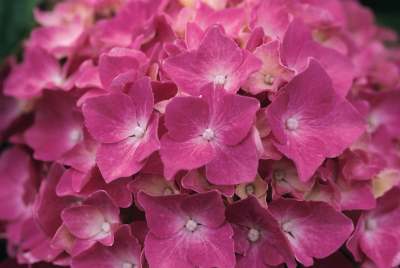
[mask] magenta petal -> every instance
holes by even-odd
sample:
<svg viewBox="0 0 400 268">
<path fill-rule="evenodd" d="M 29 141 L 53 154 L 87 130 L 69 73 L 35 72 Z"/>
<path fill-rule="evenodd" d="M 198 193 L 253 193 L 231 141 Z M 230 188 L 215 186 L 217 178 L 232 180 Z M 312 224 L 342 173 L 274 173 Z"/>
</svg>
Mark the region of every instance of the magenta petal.
<svg viewBox="0 0 400 268">
<path fill-rule="evenodd" d="M 214 83 L 216 78 L 224 78 L 224 87 L 227 92 L 236 92 L 240 86 L 240 82 L 244 82 L 250 73 L 256 71 L 260 63 L 254 56 L 245 54 L 233 40 L 226 36 L 222 27 L 217 25 L 212 25 L 206 32 L 197 50 L 184 52 L 166 59 L 163 68 L 171 78 L 178 86 L 181 90 L 192 95 L 199 95 L 201 88 L 210 83 Z M 242 64 L 244 68 L 240 68 Z"/>
<path fill-rule="evenodd" d="M 75 101 L 73 97 L 61 92 L 47 92 L 40 101 L 36 112 L 34 124 L 25 132 L 25 136 L 27 144 L 34 149 L 34 158 L 46 161 L 55 161 L 62 157 L 62 155 L 70 150 L 81 141 L 83 132 L 82 129 L 82 117 L 75 107 Z"/>
<path fill-rule="evenodd" d="M 88 205 L 79 206 L 68 208 L 63 211 L 61 215 L 63 222 L 71 233 L 77 237 L 81 239 L 89 239 L 95 236 L 102 231 L 102 225 L 105 221 L 103 216 L 98 208 Z"/>
<path fill-rule="evenodd" d="M 121 141 L 131 135 L 137 124 L 137 120 L 135 106 L 132 100 L 128 95 L 120 93 L 111 94 L 89 99 L 83 104 L 83 112 L 85 119 L 85 124 L 93 137 L 100 142 L 109 143 Z"/>
<path fill-rule="evenodd" d="M 130 87 L 127 94 L 131 97 L 134 104 L 136 108 L 136 114 L 139 125 L 146 124 L 152 113 L 154 104 L 154 98 L 150 81 L 148 77 L 145 77 L 138 80 Z"/>
<path fill-rule="evenodd" d="M 35 193 L 31 179 L 32 165 L 29 155 L 24 151 L 17 147 L 14 147 L 3 151 L 0 157 L 0 182 L 2 186 L 0 189 L 0 220 L 15 220 L 24 215 L 30 213 L 30 204 L 28 203 L 34 201 L 32 200 L 23 199 L 29 196 L 33 197 Z"/>
<path fill-rule="evenodd" d="M 295 253 L 296 259 L 307 266 L 313 265 L 313 257 L 318 258 L 325 258 L 337 250 L 347 239 L 353 230 L 353 225 L 351 220 L 339 212 L 335 211 L 332 207 L 325 203 L 321 202 L 309 202 L 281 199 L 270 204 L 269 208 L 274 217 L 279 221 Z"/>
<path fill-rule="evenodd" d="M 282 43 L 282 57 L 283 61 L 288 67 L 293 69 L 298 72 L 302 72 L 307 66 L 309 58 L 314 58 L 323 66 L 332 80 L 333 86 L 339 96 L 346 96 L 353 82 L 354 76 L 354 69 L 349 59 L 340 53 L 330 48 L 325 47 L 313 41 L 312 38 L 311 33 L 301 20 L 297 19 L 291 22 Z"/>
<path fill-rule="evenodd" d="M 224 223 L 225 219 L 224 213 L 225 209 L 220 194 L 215 191 L 211 191 L 204 193 L 191 196 L 184 202 L 182 204 L 182 210 L 190 216 L 190 218 L 201 224 L 211 228 L 216 228 L 220 226 Z M 211 210 L 213 211 L 213 216 L 209 215 Z"/>
<path fill-rule="evenodd" d="M 186 258 L 185 253 L 185 248 L 177 246 L 175 245 L 185 245 L 185 241 L 184 237 L 179 235 L 160 239 L 151 233 L 149 233 L 146 237 L 144 245 L 146 258 L 150 266 L 151 267 L 166 268 L 175 267 L 186 268 L 193 267 L 190 261 Z"/>
<path fill-rule="evenodd" d="M 107 53 L 101 55 L 99 61 L 99 69 L 100 79 L 104 87 L 107 89 L 110 85 L 113 79 L 120 74 L 126 72 L 140 68 L 141 65 L 147 63 L 147 59 L 145 55 L 140 51 L 135 50 L 126 48 L 115 47 Z"/>
<path fill-rule="evenodd" d="M 207 180 L 216 185 L 230 185 L 253 181 L 257 174 L 258 160 L 258 154 L 253 135 L 248 135 L 242 142 L 234 146 L 220 146 L 215 149 L 216 152 L 215 157 L 212 161 L 206 164 L 206 174 Z"/>
<path fill-rule="evenodd" d="M 141 141 L 133 137 L 129 137 L 119 142 L 107 144 L 101 144 L 101 145 L 97 153 L 96 160 L 98 166 L 104 178 L 108 183 L 121 177 L 127 177 L 132 175 L 136 173 L 143 167 L 144 163 L 138 162 L 138 158 L 136 156 L 136 151 Z"/>
<path fill-rule="evenodd" d="M 233 250 L 233 241 L 230 236 L 234 235 L 230 224 L 225 224 L 217 229 L 199 228 L 198 233 L 192 235 L 181 232 L 169 238 L 161 239 L 157 238 L 151 233 L 148 234 L 145 241 L 145 253 L 151 267 L 169 268 L 170 267 L 193 267 L 193 265 L 203 267 L 214 267 L 229 268 L 234 267 L 235 261 Z"/>
<path fill-rule="evenodd" d="M 204 130 L 208 127 L 210 118 L 209 109 L 207 102 L 202 99 L 198 98 L 190 97 L 176 97 L 171 100 L 171 102 L 167 105 L 165 113 L 165 125 L 171 138 L 175 141 L 187 141 L 187 140 L 197 136 L 200 136 Z"/>
<path fill-rule="evenodd" d="M 151 117 L 148 123 L 146 131 L 145 136 L 140 139 L 140 142 L 135 153 L 136 161 L 140 162 L 144 160 L 149 157 L 152 153 L 160 149 L 160 142 L 158 137 L 159 115 L 158 113 L 155 113 L 153 117 Z"/>
<path fill-rule="evenodd" d="M 325 158 L 338 156 L 362 134 L 365 128 L 365 124 L 360 115 L 350 103 L 335 93 L 332 87 L 330 79 L 320 65 L 316 61 L 311 60 L 309 66 L 305 71 L 294 78 L 286 87 L 284 92 L 277 97 L 267 110 L 267 119 L 273 134 L 277 140 L 274 144 L 278 150 L 290 159 L 294 161 L 299 174 L 299 178 L 304 181 L 308 180 L 322 163 Z M 294 121 L 295 125 L 288 126 L 289 120 Z"/>
<path fill-rule="evenodd" d="M 185 197 L 181 195 L 176 195 L 157 197 L 153 197 L 141 192 L 137 195 L 139 204 L 144 208 L 146 214 L 146 218 L 148 226 L 152 233 L 159 238 L 165 238 L 177 233 L 183 228 L 186 222 L 187 218 L 182 211 L 180 207 L 182 201 L 185 200 Z"/>
<path fill-rule="evenodd" d="M 233 230 L 231 226 L 227 223 L 216 229 L 209 228 L 200 229 L 197 237 L 192 239 L 188 251 L 188 257 L 192 263 L 197 264 L 198 266 L 227 268 L 234 267 L 235 263 L 234 250 L 234 244 L 232 238 L 233 234 Z"/>
<path fill-rule="evenodd" d="M 206 87 L 202 92 L 207 99 L 210 107 L 210 128 L 215 129 L 217 139 L 227 145 L 235 145 L 244 139 L 249 132 L 253 125 L 255 120 L 255 116 L 260 106 L 259 101 L 253 98 L 237 95 L 227 94 L 219 89 L 215 89 L 212 87 Z M 201 126 L 203 125 L 197 124 Z"/>
<path fill-rule="evenodd" d="M 167 178 L 171 178 L 177 171 L 182 170 L 188 170 L 197 168 L 202 166 L 208 163 L 214 158 L 215 154 L 215 150 L 211 144 L 211 143 L 207 141 L 200 137 L 185 141 L 186 142 L 177 142 L 171 137 L 167 134 L 162 137 L 161 142 L 161 147 L 160 152 L 161 156 L 164 166 L 164 173 Z"/>
<path fill-rule="evenodd" d="M 117 231 L 115 235 L 115 243 L 111 246 L 105 246 L 100 244 L 96 244 L 88 250 L 72 258 L 72 267 L 81 268 L 106 267 L 108 268 L 133 267 L 142 267 L 140 258 L 141 252 L 141 247 L 137 240 L 132 234 L 129 225 L 122 225 Z"/>
</svg>

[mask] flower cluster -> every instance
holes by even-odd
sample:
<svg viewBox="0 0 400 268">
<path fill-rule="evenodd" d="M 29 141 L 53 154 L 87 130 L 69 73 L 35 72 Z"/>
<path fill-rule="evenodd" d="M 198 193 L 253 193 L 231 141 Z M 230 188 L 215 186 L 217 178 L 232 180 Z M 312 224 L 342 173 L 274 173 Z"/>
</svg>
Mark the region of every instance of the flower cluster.
<svg viewBox="0 0 400 268">
<path fill-rule="evenodd" d="M 0 140 L 2 144 L 0 159 L 0 225 L 7 242 L 8 254 L 19 263 L 42 267 L 69 266 L 75 268 L 187 268 L 192 267 L 213 268 L 256 268 L 309 266 L 318 267 L 349 267 L 356 262 L 367 268 L 390 268 L 400 265 L 400 50 L 394 46 L 396 34 L 375 24 L 373 14 L 356 1 L 328 0 L 65 0 L 56 4 L 52 10 L 35 10 L 35 17 L 39 25 L 24 44 L 22 61 L 9 58 L 0 75 Z"/>
</svg>

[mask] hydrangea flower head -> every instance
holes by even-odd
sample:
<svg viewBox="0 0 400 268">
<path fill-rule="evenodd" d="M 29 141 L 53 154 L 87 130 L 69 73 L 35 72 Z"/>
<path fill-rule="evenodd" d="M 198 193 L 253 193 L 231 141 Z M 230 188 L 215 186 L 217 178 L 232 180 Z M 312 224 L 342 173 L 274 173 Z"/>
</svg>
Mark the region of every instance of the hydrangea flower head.
<svg viewBox="0 0 400 268">
<path fill-rule="evenodd" d="M 215 268 L 332 267 L 394 268 L 400 265 L 399 195 L 400 175 L 400 59 L 397 33 L 376 24 L 373 13 L 354 0 L 49 0 L 50 6 L 44 11 L 42 3 L 34 11 L 35 27 L 22 45 L 22 53 L 8 57 L 0 67 L 0 213 L 2 239 L 6 241 L 8 260 L 0 262 L 0 267 L 143 268 Z"/>
</svg>

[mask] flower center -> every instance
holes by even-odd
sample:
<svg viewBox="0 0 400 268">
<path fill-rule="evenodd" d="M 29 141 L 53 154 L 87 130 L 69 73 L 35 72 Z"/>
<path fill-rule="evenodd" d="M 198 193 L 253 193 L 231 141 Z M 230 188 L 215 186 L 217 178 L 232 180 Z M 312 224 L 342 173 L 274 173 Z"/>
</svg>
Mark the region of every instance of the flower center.
<svg viewBox="0 0 400 268">
<path fill-rule="evenodd" d="M 111 228 L 111 225 L 109 223 L 105 222 L 104 222 L 101 227 L 102 231 L 106 233 L 110 232 Z"/>
<path fill-rule="evenodd" d="M 247 195 L 251 195 L 255 193 L 255 188 L 254 184 L 248 184 L 245 186 L 245 190 Z"/>
<path fill-rule="evenodd" d="M 122 264 L 122 268 L 135 268 L 135 265 L 131 263 L 125 262 Z"/>
<path fill-rule="evenodd" d="M 297 129 L 299 125 L 299 123 L 297 119 L 292 117 L 286 120 L 286 128 L 291 131 L 293 131 Z"/>
<path fill-rule="evenodd" d="M 197 222 L 196 222 L 191 219 L 190 219 L 186 222 L 185 227 L 185 228 L 191 232 L 193 232 L 197 229 L 198 225 Z"/>
<path fill-rule="evenodd" d="M 215 134 L 213 130 L 209 128 L 207 128 L 207 130 L 206 128 L 202 134 L 202 136 L 205 140 L 209 141 L 212 140 L 215 136 Z"/>
<path fill-rule="evenodd" d="M 163 195 L 167 196 L 168 195 L 172 195 L 173 193 L 172 189 L 169 187 L 165 187 L 163 193 Z"/>
<path fill-rule="evenodd" d="M 81 130 L 79 129 L 73 129 L 69 134 L 70 139 L 72 142 L 76 142 L 80 140 L 81 138 Z"/>
<path fill-rule="evenodd" d="M 249 231 L 247 237 L 248 235 L 248 240 L 254 243 L 255 242 L 259 240 L 260 236 L 260 232 L 257 230 L 253 228 L 252 227 Z"/>
<path fill-rule="evenodd" d="M 142 138 L 143 137 L 145 133 L 145 129 L 143 127 L 137 126 L 136 126 L 133 131 L 132 136 L 139 138 Z"/>
<path fill-rule="evenodd" d="M 269 74 L 266 74 L 264 77 L 264 83 L 269 86 L 272 86 L 274 84 L 275 78 L 275 77 Z"/>
<path fill-rule="evenodd" d="M 219 85 L 224 85 L 226 81 L 226 76 L 224 75 L 216 75 L 214 79 L 214 84 Z"/>
<path fill-rule="evenodd" d="M 286 175 L 284 170 L 283 170 L 277 169 L 279 170 L 275 170 L 273 173 L 273 177 L 277 180 L 279 181 L 284 180 Z"/>
</svg>

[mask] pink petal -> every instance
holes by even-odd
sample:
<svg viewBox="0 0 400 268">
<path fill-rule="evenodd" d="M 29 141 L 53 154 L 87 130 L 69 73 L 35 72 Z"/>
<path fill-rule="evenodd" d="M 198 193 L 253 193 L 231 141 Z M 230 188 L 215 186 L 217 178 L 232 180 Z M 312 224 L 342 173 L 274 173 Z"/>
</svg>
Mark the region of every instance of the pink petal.
<svg viewBox="0 0 400 268">
<path fill-rule="evenodd" d="M 148 77 L 145 77 L 138 80 L 134 83 L 132 85 L 128 90 L 128 94 L 131 98 L 136 108 L 136 113 L 137 119 L 139 123 L 146 123 L 150 117 L 152 113 L 154 104 L 154 98 L 150 81 Z"/>
<path fill-rule="evenodd" d="M 313 257 L 318 258 L 324 258 L 336 251 L 346 240 L 353 230 L 353 225 L 351 220 L 325 203 L 321 202 L 309 202 L 281 199 L 270 204 L 269 208 L 274 217 L 279 221 L 295 253 L 296 259 L 306 266 L 313 265 Z"/>
<path fill-rule="evenodd" d="M 131 98 L 127 95 L 120 93 L 113 93 L 113 94 L 101 96 L 89 99 L 83 104 L 83 114 L 85 118 L 85 124 L 92 136 L 98 141 L 106 143 L 118 142 L 133 134 L 133 130 L 137 125 L 137 120 L 135 106 Z"/>
<path fill-rule="evenodd" d="M 159 238 L 166 238 L 180 231 L 184 226 L 186 222 L 187 218 L 182 211 L 180 207 L 183 200 L 185 200 L 185 196 L 181 195 L 174 195 L 158 197 L 152 197 L 142 192 L 138 194 L 138 199 L 139 204 L 143 207 L 146 213 L 146 220 L 149 228 L 153 234 Z"/>
<path fill-rule="evenodd" d="M 127 177 L 132 175 L 136 173 L 143 167 L 144 163 L 138 161 L 136 154 L 137 149 L 141 141 L 133 137 L 129 137 L 117 143 L 103 144 L 101 145 L 97 153 L 96 160 L 98 166 L 104 178 L 108 183 L 121 177 Z"/>
<path fill-rule="evenodd" d="M 253 136 L 249 135 L 240 143 L 233 146 L 220 146 L 215 149 L 215 156 L 212 161 L 206 164 L 206 174 L 207 180 L 216 185 L 230 185 L 244 183 L 253 181 L 257 174 L 258 162 L 258 153 Z"/>
<path fill-rule="evenodd" d="M 162 161 L 164 165 L 164 174 L 167 179 L 173 177 L 176 172 L 180 170 L 189 170 L 197 168 L 202 166 L 210 162 L 215 156 L 215 150 L 209 142 L 200 137 L 185 141 L 186 142 L 177 142 L 171 137 L 167 134 L 162 137 L 161 142 L 161 147 L 160 152 Z"/>
<path fill-rule="evenodd" d="M 208 127 L 210 118 L 209 109 L 207 102 L 202 99 L 193 97 L 176 97 L 171 100 L 171 102 L 167 105 L 165 113 L 165 125 L 168 130 L 169 136 L 175 141 L 186 141 L 197 136 L 200 136 L 207 127 Z"/>
</svg>

